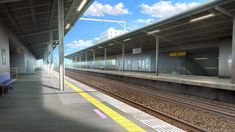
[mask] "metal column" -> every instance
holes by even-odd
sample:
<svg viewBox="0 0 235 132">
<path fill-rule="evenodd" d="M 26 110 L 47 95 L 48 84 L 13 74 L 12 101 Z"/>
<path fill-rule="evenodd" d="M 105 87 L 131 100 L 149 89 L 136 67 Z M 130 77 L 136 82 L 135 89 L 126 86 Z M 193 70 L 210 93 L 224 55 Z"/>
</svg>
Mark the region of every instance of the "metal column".
<svg viewBox="0 0 235 132">
<path fill-rule="evenodd" d="M 49 49 L 45 49 L 44 56 L 44 60 L 43 67 L 44 65 L 44 70 L 47 70 L 47 50 Z"/>
<path fill-rule="evenodd" d="M 122 69 L 123 73 L 125 69 L 124 70 L 125 66 L 124 63 L 125 51 L 125 46 L 126 45 L 122 44 Z"/>
<path fill-rule="evenodd" d="M 50 32 L 50 74 L 54 73 L 53 72 L 53 32 Z"/>
<path fill-rule="evenodd" d="M 48 44 L 47 47 L 47 55 L 46 53 L 47 61 L 47 72 L 49 75 L 50 72 L 50 68 L 49 70 L 50 66 L 50 61 L 49 57 L 50 53 L 50 44 Z"/>
<path fill-rule="evenodd" d="M 233 27 L 232 42 L 232 59 L 231 74 L 231 83 L 235 84 L 235 18 L 233 18 Z"/>
<path fill-rule="evenodd" d="M 80 68 L 82 68 L 82 57 L 80 53 L 79 57 L 80 63 Z"/>
<path fill-rule="evenodd" d="M 104 68 L 106 71 L 107 67 L 107 50 L 108 49 L 104 48 Z"/>
<path fill-rule="evenodd" d="M 86 68 L 87 70 L 87 54 L 86 52 L 85 57 Z"/>
<path fill-rule="evenodd" d="M 46 56 L 46 62 L 47 66 L 46 64 L 47 72 L 49 75 L 50 62 L 49 58 L 50 52 L 50 44 L 47 45 Z"/>
<path fill-rule="evenodd" d="M 93 51 L 93 68 L 96 68 L 95 63 L 96 60 L 95 55 L 95 51 Z"/>
<path fill-rule="evenodd" d="M 64 91 L 64 4 L 63 0 L 58 0 L 58 26 L 59 42 L 59 62 L 60 72 L 59 76 L 60 90 L 63 91 Z"/>
<path fill-rule="evenodd" d="M 156 36 L 156 75 L 159 75 L 159 38 L 160 37 Z"/>
</svg>

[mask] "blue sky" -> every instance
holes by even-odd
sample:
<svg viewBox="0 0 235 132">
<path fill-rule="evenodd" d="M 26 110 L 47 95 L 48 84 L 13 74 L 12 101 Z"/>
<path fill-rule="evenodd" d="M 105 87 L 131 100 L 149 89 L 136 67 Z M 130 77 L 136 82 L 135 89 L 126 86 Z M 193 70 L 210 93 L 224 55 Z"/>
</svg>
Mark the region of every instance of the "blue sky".
<svg viewBox="0 0 235 132">
<path fill-rule="evenodd" d="M 97 0 L 92 4 L 82 17 L 89 18 L 103 19 L 116 20 L 122 20 L 126 21 L 126 26 L 128 31 L 130 31 L 144 26 L 153 22 L 155 22 L 170 16 L 189 9 L 213 0 Z M 116 29 L 124 29 L 116 23 L 106 23 L 89 21 L 79 20 L 71 29 L 69 33 L 65 37 L 65 42 L 64 40 L 65 48 L 65 55 L 66 55 L 90 46 L 95 43 L 96 39 L 100 36 L 98 35 L 103 32 L 112 27 Z M 55 49 L 55 60 L 58 59 L 57 55 L 58 49 Z"/>
</svg>

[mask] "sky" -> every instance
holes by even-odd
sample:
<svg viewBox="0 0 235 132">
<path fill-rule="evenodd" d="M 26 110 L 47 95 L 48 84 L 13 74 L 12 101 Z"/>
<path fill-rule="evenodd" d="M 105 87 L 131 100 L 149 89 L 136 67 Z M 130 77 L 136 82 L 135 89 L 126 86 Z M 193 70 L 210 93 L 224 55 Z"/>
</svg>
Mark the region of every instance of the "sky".
<svg viewBox="0 0 235 132">
<path fill-rule="evenodd" d="M 98 0 L 93 3 L 83 15 L 82 18 L 90 18 L 112 20 L 126 21 L 126 27 L 127 31 L 135 30 L 136 29 L 161 20 L 176 14 L 195 7 L 214 0 Z M 123 29 L 118 23 L 108 23 L 89 21 L 82 20 L 78 20 L 77 22 L 66 35 L 64 40 L 65 48 L 65 55 L 67 55 L 85 48 L 93 45 L 99 38 L 100 33 L 104 32 L 110 28 Z M 54 52 L 54 61 L 58 60 L 58 48 L 56 48 Z"/>
</svg>

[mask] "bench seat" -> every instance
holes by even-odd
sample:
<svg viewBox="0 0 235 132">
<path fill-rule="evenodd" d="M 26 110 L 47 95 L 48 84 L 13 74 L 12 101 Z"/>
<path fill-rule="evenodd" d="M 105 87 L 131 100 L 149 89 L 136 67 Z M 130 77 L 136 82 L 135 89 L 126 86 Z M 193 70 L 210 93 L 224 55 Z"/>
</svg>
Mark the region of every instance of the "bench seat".
<svg viewBox="0 0 235 132">
<path fill-rule="evenodd" d="M 9 85 L 14 82 L 15 82 L 15 79 L 11 79 L 9 80 L 8 80 L 0 84 L 6 85 Z"/>
<path fill-rule="evenodd" d="M 6 72 L 4 73 L 0 73 L 0 91 L 2 95 L 7 93 L 8 91 L 12 89 L 13 88 L 9 85 L 15 81 L 15 79 L 11 79 L 10 74 L 11 73 Z"/>
</svg>

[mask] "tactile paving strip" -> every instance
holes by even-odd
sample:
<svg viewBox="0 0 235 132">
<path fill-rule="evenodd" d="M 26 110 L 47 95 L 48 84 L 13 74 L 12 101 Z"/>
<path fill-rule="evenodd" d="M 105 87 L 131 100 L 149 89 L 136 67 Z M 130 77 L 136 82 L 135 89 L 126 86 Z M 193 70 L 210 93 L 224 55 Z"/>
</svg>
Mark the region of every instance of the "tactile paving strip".
<svg viewBox="0 0 235 132">
<path fill-rule="evenodd" d="M 168 123 L 154 117 L 135 108 L 126 104 L 111 97 L 102 93 L 98 92 L 94 93 L 92 93 L 96 96 L 100 98 L 105 101 L 111 105 L 133 117 L 143 123 L 155 130 L 159 132 L 184 132 L 184 131 Z"/>
<path fill-rule="evenodd" d="M 157 118 L 150 115 L 135 108 L 124 103 L 109 96 L 97 91 L 98 92 L 95 92 L 96 90 L 83 84 L 76 81 L 68 77 L 65 78 L 78 85 L 79 85 L 81 89 L 82 89 L 85 91 L 93 91 L 92 94 L 99 98 L 101 100 L 108 103 L 109 104 L 123 112 L 138 120 L 148 126 L 154 130 L 155 130 L 158 132 L 185 132 L 185 131 L 172 125 Z"/>
</svg>

